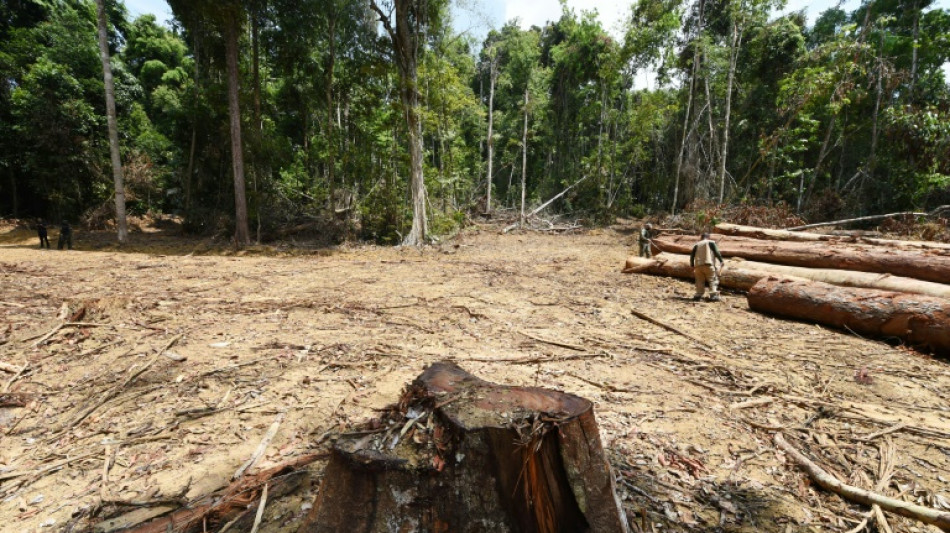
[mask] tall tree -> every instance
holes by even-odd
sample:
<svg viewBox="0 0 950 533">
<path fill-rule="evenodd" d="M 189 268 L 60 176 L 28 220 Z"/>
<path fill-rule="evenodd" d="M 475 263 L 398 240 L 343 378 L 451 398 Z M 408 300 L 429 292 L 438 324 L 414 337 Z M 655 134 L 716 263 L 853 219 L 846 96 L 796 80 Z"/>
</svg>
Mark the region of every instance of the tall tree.
<svg viewBox="0 0 950 533">
<path fill-rule="evenodd" d="M 493 45 L 486 49 L 484 53 L 486 56 L 489 81 L 488 118 L 486 142 L 487 156 L 486 189 L 486 213 L 491 214 L 491 207 L 493 182 L 494 136 L 493 129 L 494 121 L 494 104 L 495 88 L 498 77 L 498 52 L 496 47 Z"/>
<path fill-rule="evenodd" d="M 427 196 L 423 173 L 423 141 L 419 106 L 420 98 L 418 83 L 418 59 L 422 43 L 421 34 L 429 20 L 433 8 L 438 8 L 437 2 L 429 2 L 425 0 L 394 0 L 388 5 L 381 1 L 370 0 L 370 6 L 377 14 L 390 39 L 394 61 L 397 66 L 400 82 L 400 97 L 408 128 L 410 163 L 410 189 L 412 200 L 413 221 L 411 229 L 404 239 L 402 244 L 412 246 L 423 245 L 428 235 L 428 223 L 426 211 Z"/>
<path fill-rule="evenodd" d="M 127 239 L 126 205 L 123 173 L 119 146 L 113 77 L 110 57 L 108 37 L 108 23 L 104 0 L 96 0 L 99 50 L 103 73 L 110 152 L 115 191 L 114 195 L 117 227 L 117 238 L 119 243 L 125 243 Z"/>
<path fill-rule="evenodd" d="M 240 103 L 239 37 L 243 20 L 247 14 L 245 2 L 241 0 L 210 1 L 170 0 L 169 4 L 175 14 L 186 26 L 190 25 L 194 28 L 207 23 L 220 30 L 224 37 L 225 59 L 227 74 L 227 90 L 233 182 L 234 186 L 235 220 L 234 242 L 238 246 L 244 246 L 250 243 L 246 191 Z"/>
</svg>

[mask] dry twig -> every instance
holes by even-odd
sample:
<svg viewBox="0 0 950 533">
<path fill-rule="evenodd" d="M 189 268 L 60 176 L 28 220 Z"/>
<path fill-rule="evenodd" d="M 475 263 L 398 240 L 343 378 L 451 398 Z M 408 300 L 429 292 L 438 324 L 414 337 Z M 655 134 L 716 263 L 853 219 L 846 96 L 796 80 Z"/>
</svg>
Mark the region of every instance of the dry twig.
<svg viewBox="0 0 950 533">
<path fill-rule="evenodd" d="M 791 458 L 820 486 L 850 501 L 872 506 L 877 505 L 882 509 L 912 519 L 936 526 L 945 531 L 950 531 L 950 513 L 943 512 L 892 498 L 843 483 L 813 462 L 786 441 L 781 433 L 776 433 L 774 437 L 775 444 Z"/>
<path fill-rule="evenodd" d="M 264 453 L 271 441 L 276 435 L 280 425 L 284 417 L 284 413 L 280 413 L 276 418 L 264 436 L 258 447 L 252 455 L 232 476 L 232 480 L 238 479 L 249 469 L 254 466 Z"/>
</svg>

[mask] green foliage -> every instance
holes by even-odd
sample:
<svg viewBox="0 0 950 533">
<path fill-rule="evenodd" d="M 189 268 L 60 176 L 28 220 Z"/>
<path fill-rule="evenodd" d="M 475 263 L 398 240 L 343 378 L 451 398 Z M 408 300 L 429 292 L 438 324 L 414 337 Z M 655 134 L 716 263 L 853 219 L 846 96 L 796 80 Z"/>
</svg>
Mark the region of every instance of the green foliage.
<svg viewBox="0 0 950 533">
<path fill-rule="evenodd" d="M 950 11 L 929 1 L 870 0 L 851 12 L 830 8 L 809 28 L 800 12 L 771 18 L 772 0 L 724 0 L 710 1 L 636 0 L 618 35 L 608 31 L 595 15 L 566 8 L 542 26 L 523 29 L 514 21 L 490 32 L 482 44 L 454 32 L 446 1 L 413 4 L 420 23 L 418 65 L 427 206 L 433 233 L 451 233 L 485 197 L 487 110 L 490 79 L 497 76 L 493 100 L 493 204 L 502 208 L 518 208 L 524 159 L 527 197 L 534 206 L 573 185 L 549 210 L 606 224 L 618 216 L 640 216 L 670 208 L 676 186 L 679 205 L 697 205 L 692 225 L 707 226 L 730 213 L 708 202 L 717 196 L 723 134 L 729 133 L 726 200 L 751 210 L 787 203 L 800 215 L 816 218 L 950 203 L 950 90 L 942 67 L 950 60 Z M 149 15 L 130 20 L 121 2 L 109 4 L 122 159 L 130 166 L 130 210 L 154 209 L 184 213 L 190 230 L 224 232 L 232 222 L 233 191 L 223 33 L 225 21 L 240 25 L 240 106 L 251 226 L 259 223 L 264 235 L 285 225 L 327 224 L 329 232 L 353 224 L 362 239 L 398 243 L 410 224 L 408 135 L 392 48 L 365 0 L 172 0 L 177 22 L 167 29 Z M 92 0 L 0 2 L 0 215 L 72 217 L 103 205 L 111 193 L 101 73 Z M 729 132 L 724 131 L 726 95 L 731 95 Z"/>
</svg>

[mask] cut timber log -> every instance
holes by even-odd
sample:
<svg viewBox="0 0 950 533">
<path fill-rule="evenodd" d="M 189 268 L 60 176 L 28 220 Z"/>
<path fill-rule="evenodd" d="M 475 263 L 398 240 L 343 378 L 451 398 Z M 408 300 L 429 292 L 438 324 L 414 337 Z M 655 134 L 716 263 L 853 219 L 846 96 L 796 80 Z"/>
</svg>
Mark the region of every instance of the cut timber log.
<svg viewBox="0 0 950 533">
<path fill-rule="evenodd" d="M 723 236 L 715 239 L 721 252 L 725 257 L 736 257 L 763 262 L 813 268 L 827 268 L 882 273 L 942 283 L 950 281 L 950 250 L 897 250 L 878 247 L 832 242 L 811 243 L 801 242 L 769 241 L 739 237 Z M 691 236 L 667 236 L 654 239 L 653 244 L 657 252 L 668 252 L 688 254 L 699 238 Z"/>
<path fill-rule="evenodd" d="M 927 349 L 941 355 L 950 355 L 950 301 L 940 298 L 878 290 L 849 288 L 811 281 L 781 279 L 770 277 L 759 280 L 748 293 L 748 304 L 753 310 L 778 316 L 794 318 L 849 330 L 859 334 L 881 338 L 898 338 L 912 345 Z"/>
<path fill-rule="evenodd" d="M 681 255 L 662 253 L 650 259 L 632 256 L 627 259 L 623 273 L 640 273 L 694 280 L 693 268 L 689 266 L 689 258 Z M 761 279 L 770 274 L 764 272 L 747 270 L 730 263 L 723 268 L 719 276 L 719 287 L 738 290 L 747 290 Z"/>
<path fill-rule="evenodd" d="M 720 286 L 731 289 L 748 290 L 761 279 L 769 276 L 806 279 L 841 286 L 866 288 L 919 294 L 950 299 L 950 285 L 890 275 L 834 269 L 817 269 L 765 263 L 738 259 L 728 260 L 720 275 Z M 662 253 L 649 259 L 632 256 L 627 259 L 623 273 L 642 273 L 686 279 L 694 279 L 687 256 Z"/>
<path fill-rule="evenodd" d="M 811 233 L 806 232 L 763 228 L 723 223 L 715 226 L 716 233 L 724 235 L 735 236 L 767 240 L 795 241 L 802 242 L 833 241 L 844 243 L 853 243 L 900 248 L 909 248 L 943 250 L 950 250 L 950 243 L 926 241 L 912 241 L 876 238 L 858 235 L 847 236 Z"/>
<path fill-rule="evenodd" d="M 338 440 L 310 514 L 299 532 L 304 533 L 408 531 L 472 533 L 490 531 L 546 533 L 551 532 L 628 532 L 628 526 L 614 491 L 613 478 L 603 452 L 590 401 L 572 395 L 538 388 L 496 385 L 476 378 L 449 361 L 431 365 L 404 392 L 400 400 L 376 426 L 376 432 L 359 432 Z"/>
</svg>

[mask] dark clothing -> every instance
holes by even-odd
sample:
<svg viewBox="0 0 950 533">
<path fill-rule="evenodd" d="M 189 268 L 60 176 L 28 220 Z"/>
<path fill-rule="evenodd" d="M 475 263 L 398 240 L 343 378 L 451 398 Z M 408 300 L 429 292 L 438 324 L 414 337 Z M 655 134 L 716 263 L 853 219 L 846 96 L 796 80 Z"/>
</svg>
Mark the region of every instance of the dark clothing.
<svg viewBox="0 0 950 533">
<path fill-rule="evenodd" d="M 37 227 L 37 231 L 40 242 L 40 247 L 45 248 L 49 249 L 50 247 L 48 236 L 47 228 L 44 224 L 40 223 Z"/>
<path fill-rule="evenodd" d="M 71 228 L 68 223 L 64 223 L 60 229 L 60 233 L 58 243 L 58 249 L 62 250 L 64 246 L 71 251 L 72 241 L 72 235 Z"/>
</svg>

